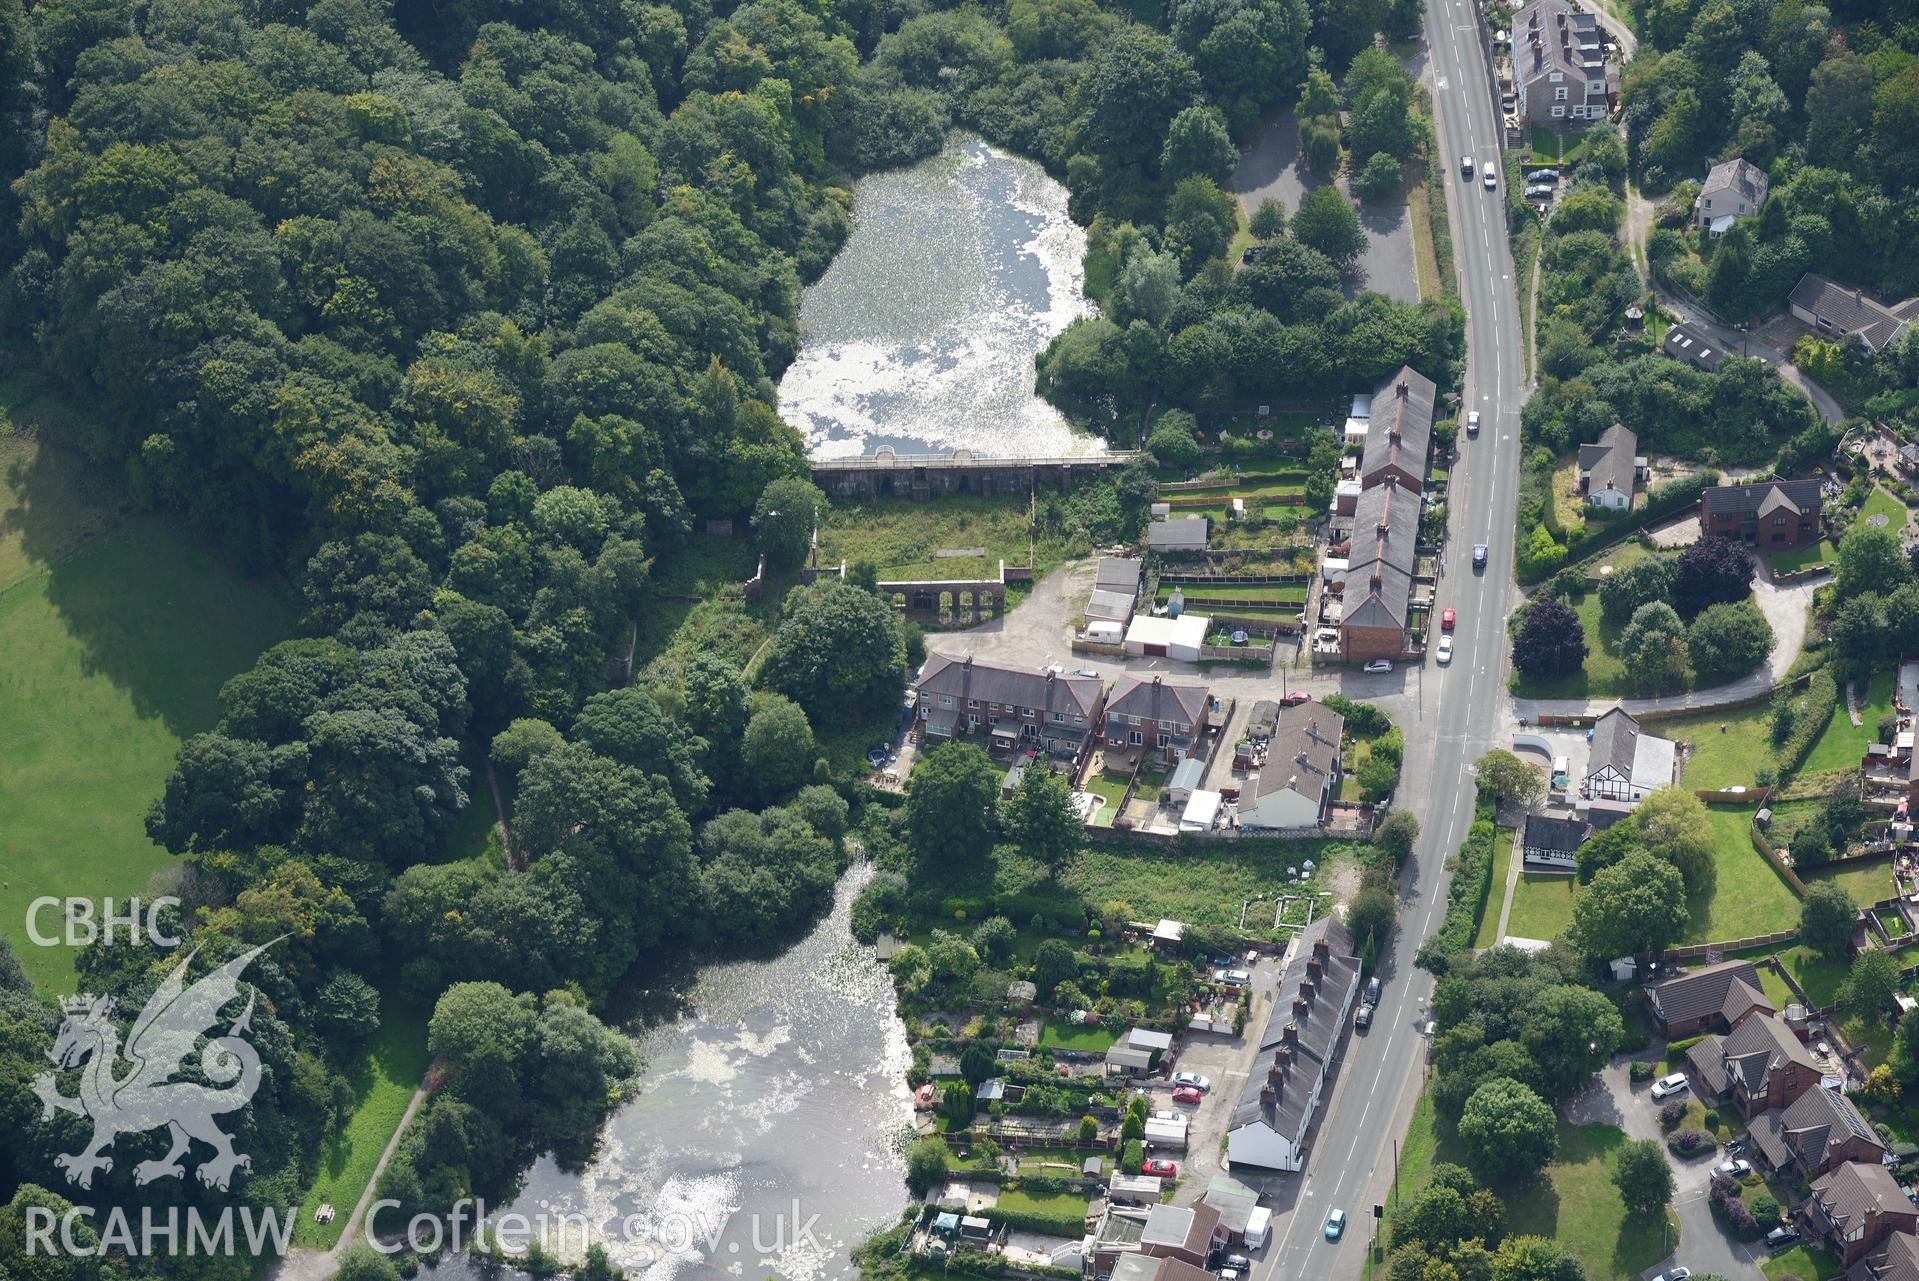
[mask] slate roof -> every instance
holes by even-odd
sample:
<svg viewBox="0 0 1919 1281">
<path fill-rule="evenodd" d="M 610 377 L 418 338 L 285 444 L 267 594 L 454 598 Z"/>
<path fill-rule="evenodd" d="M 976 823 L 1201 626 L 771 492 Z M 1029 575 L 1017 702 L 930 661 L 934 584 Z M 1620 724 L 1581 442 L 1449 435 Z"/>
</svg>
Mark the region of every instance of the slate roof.
<svg viewBox="0 0 1919 1281">
<path fill-rule="evenodd" d="M 1705 332 L 1684 324 L 1674 324 L 1668 330 L 1662 344 L 1662 350 L 1670 357 L 1691 364 L 1708 372 L 1717 371 L 1730 354 Z"/>
<path fill-rule="evenodd" d="M 1914 1208 L 1895 1179 L 1882 1165 L 1854 1161 L 1841 1164 L 1812 1184 L 1812 1195 L 1831 1222 L 1843 1232 L 1873 1213 L 1913 1213 Z M 1807 1095 L 1828 1093 L 1824 1090 L 1816 1090 Z"/>
<path fill-rule="evenodd" d="M 1791 1105 L 1780 1111 L 1779 1126 L 1804 1159 L 1809 1170 L 1823 1162 L 1829 1149 L 1855 1138 L 1865 1139 L 1883 1151 L 1884 1143 L 1852 1102 L 1836 1090 L 1819 1088 L 1809 1090 Z M 1901 1192 L 1899 1202 L 1910 1209 L 1910 1204 Z"/>
<path fill-rule="evenodd" d="M 1339 758 L 1339 746 L 1343 733 L 1344 717 L 1321 704 L 1309 703 L 1278 708 L 1276 726 L 1268 748 L 1266 759 L 1250 790 L 1255 799 L 1289 787 L 1310 798 L 1321 800 L 1332 785 L 1332 775 Z"/>
<path fill-rule="evenodd" d="M 1885 306 L 1865 295 L 1861 289 L 1845 287 L 1815 273 L 1807 272 L 1789 294 L 1789 303 L 1811 313 L 1836 332 L 1857 336 L 1874 352 L 1881 351 L 1907 327 L 1907 321 L 1896 310 Z"/>
<path fill-rule="evenodd" d="M 1609 489 L 1631 496 L 1636 473 L 1636 434 L 1619 423 L 1604 431 L 1596 443 L 1582 444 L 1579 451 L 1578 469 L 1589 475 L 1587 494 L 1596 494 Z"/>
<path fill-rule="evenodd" d="M 1535 0 L 1517 12 L 1513 21 L 1514 60 L 1520 75 L 1529 83 L 1558 71 L 1578 86 L 1608 79 L 1597 22 L 1593 14 L 1575 11 L 1569 0 Z"/>
<path fill-rule="evenodd" d="M 1428 460 L 1437 393 L 1435 382 L 1405 365 L 1381 383 L 1374 393 L 1368 431 L 1359 470 L 1362 479 L 1370 478 L 1388 465 L 1396 465 L 1412 477 L 1423 480 Z"/>
<path fill-rule="evenodd" d="M 1405 629 L 1408 619 L 1421 504 L 1420 496 L 1387 482 L 1363 491 L 1357 500 L 1350 547 L 1342 625 Z"/>
<path fill-rule="evenodd" d="M 1098 678 L 1080 677 L 974 659 L 970 656 L 931 655 L 915 688 L 918 695 L 952 696 L 956 701 L 956 713 L 968 699 L 1034 708 L 1048 717 L 1056 710 L 1071 716 L 1090 716 L 1099 703 L 1104 683 Z"/>
<path fill-rule="evenodd" d="M 1359 980 L 1360 968 L 1349 931 L 1336 916 L 1325 916 L 1299 932 L 1296 954 L 1280 978 L 1267 1022 L 1259 1035 L 1259 1052 L 1233 1113 L 1231 1129 L 1264 1121 L 1278 1134 L 1297 1140 L 1310 1120 L 1309 1109 L 1315 1093 L 1311 1085 L 1323 1076 L 1328 1058 L 1346 1024 L 1340 1013 Z M 1260 1096 L 1274 1052 L 1284 1042 L 1287 1025 L 1296 1025 L 1293 1057 L 1277 1102 L 1268 1106 Z M 1295 1015 L 1293 1005 L 1319 941 L 1327 943 L 1329 955 L 1311 1004 L 1302 1019 Z"/>
<path fill-rule="evenodd" d="M 1136 595 L 1122 590 L 1096 588 L 1090 593 L 1084 616 L 1093 620 L 1125 621 L 1131 618 L 1136 602 Z"/>
<path fill-rule="evenodd" d="M 1729 1082 L 1739 1084 L 1751 1095 L 1763 1092 L 1768 1073 L 1793 1062 L 1815 1072 L 1817 1068 L 1803 1044 L 1776 1018 L 1759 1014 L 1742 1019 L 1732 1033 L 1721 1039 L 1721 1050 Z M 1747 985 L 1736 980 L 1728 996 L 1728 1003 L 1739 998 L 1739 991 Z"/>
<path fill-rule="evenodd" d="M 1167 681 L 1158 676 L 1147 678 L 1123 674 L 1117 680 L 1106 707 L 1107 716 L 1139 716 L 1142 720 L 1183 722 L 1192 727 L 1189 732 L 1196 733 L 1203 725 L 1209 696 L 1207 686 Z"/>
<path fill-rule="evenodd" d="M 1140 587 L 1143 561 L 1136 558 L 1103 557 L 1097 563 L 1095 586 L 1097 590 L 1122 592 L 1130 595 L 1136 595 Z"/>
<path fill-rule="evenodd" d="M 1701 200 L 1723 193 L 1733 194 L 1750 203 L 1755 209 L 1765 201 L 1769 186 L 1769 177 L 1763 170 L 1742 157 L 1722 162 L 1712 167 L 1700 191 Z"/>
<path fill-rule="evenodd" d="M 1734 982 L 1744 982 L 1757 991 L 1761 988 L 1758 972 L 1749 961 L 1737 960 L 1723 962 L 1666 980 L 1649 988 L 1648 995 L 1655 1008 L 1668 1023 L 1688 1021 L 1723 1010 L 1728 993 Z"/>
<path fill-rule="evenodd" d="M 1155 549 L 1202 550 L 1206 546 L 1208 525 L 1207 517 L 1180 517 L 1156 521 L 1149 525 L 1147 533 L 1148 546 Z"/>
<path fill-rule="evenodd" d="M 1594 723 L 1587 772 L 1589 778 L 1597 774 L 1607 765 L 1611 765 L 1622 778 L 1629 780 L 1633 777 L 1633 764 L 1640 731 L 1637 721 L 1616 705 Z"/>
<path fill-rule="evenodd" d="M 1815 479 L 1764 482 L 1756 484 L 1708 487 L 1701 494 L 1705 512 L 1712 516 L 1769 513 L 1784 504 L 1786 509 L 1795 513 L 1820 511 L 1823 504 L 1821 482 Z"/>
<path fill-rule="evenodd" d="M 1882 1249 L 1868 1256 L 1846 1273 L 1848 1281 L 1919 1281 L 1919 1237 L 1909 1232 L 1897 1232 L 1889 1236 Z"/>
<path fill-rule="evenodd" d="M 1776 1009 L 1760 988 L 1741 979 L 1736 979 L 1728 988 L 1726 997 L 1721 1009 L 1721 1015 L 1729 1026 L 1735 1025 L 1750 1011 L 1759 1010 L 1769 1014 L 1777 1014 Z M 1793 1036 L 1793 1044 L 1799 1045 L 1797 1038 Z"/>
<path fill-rule="evenodd" d="M 1574 853 L 1592 833 L 1591 825 L 1582 819 L 1530 813 L 1525 816 L 1520 842 L 1521 850 L 1539 849 L 1564 853 Z"/>
</svg>

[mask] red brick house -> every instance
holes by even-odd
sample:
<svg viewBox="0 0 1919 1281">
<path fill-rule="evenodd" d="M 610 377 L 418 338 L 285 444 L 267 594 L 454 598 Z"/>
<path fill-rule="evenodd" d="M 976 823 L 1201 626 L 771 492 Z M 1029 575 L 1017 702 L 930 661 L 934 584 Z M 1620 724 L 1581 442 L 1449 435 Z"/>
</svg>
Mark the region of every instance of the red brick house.
<svg viewBox="0 0 1919 1281">
<path fill-rule="evenodd" d="M 1667 1040 L 1678 1040 L 1708 1032 L 1729 1032 L 1754 1008 L 1769 1014 L 1777 1013 L 1764 995 L 1756 968 L 1748 961 L 1726 961 L 1669 979 L 1647 989 L 1649 1007 Z"/>
<path fill-rule="evenodd" d="M 1919 1224 L 1919 1213 L 1884 1165 L 1849 1161 L 1815 1181 L 1803 1211 L 1812 1233 L 1824 1239 L 1847 1269 L 1880 1249 L 1896 1233 L 1912 1233 Z"/>
<path fill-rule="evenodd" d="M 1854 1104 L 1837 1090 L 1823 1088 L 1808 1090 L 1786 1108 L 1757 1114 L 1749 1127 L 1755 1153 L 1775 1171 L 1796 1170 L 1803 1177 L 1812 1179 L 1851 1162 L 1878 1166 L 1887 1152 L 1885 1145 Z"/>
<path fill-rule="evenodd" d="M 1687 1051 L 1689 1073 L 1696 1092 L 1710 1100 L 1730 1100 L 1748 1120 L 1761 1112 L 1786 1108 L 1820 1083 L 1821 1073 L 1801 1040 L 1764 1006 L 1754 1005 L 1741 1017 L 1729 1035 L 1709 1034 Z M 1747 998 L 1742 994 L 1736 999 L 1742 1004 Z"/>
<path fill-rule="evenodd" d="M 1428 465 L 1437 391 L 1434 382 L 1405 365 L 1379 386 L 1372 398 L 1368 430 L 1358 471 L 1363 489 L 1385 484 L 1388 478 L 1413 494 L 1422 493 Z"/>
<path fill-rule="evenodd" d="M 1349 548 L 1340 626 L 1341 658 L 1348 663 L 1401 656 L 1405 650 L 1410 619 L 1421 501 L 1418 493 L 1403 489 L 1390 476 L 1384 483 L 1363 491 L 1357 502 Z"/>
<path fill-rule="evenodd" d="M 1713 536 L 1725 537 L 1768 551 L 1786 550 L 1817 543 L 1823 535 L 1821 519 L 1823 497 L 1820 480 L 1811 479 L 1712 487 L 1702 491 L 1697 502 L 1702 537 Z"/>
<path fill-rule="evenodd" d="M 1138 748 L 1142 755 L 1150 753 L 1166 763 L 1179 762 L 1195 752 L 1206 727 L 1210 699 L 1207 686 L 1167 681 L 1157 673 L 1148 679 L 1124 674 L 1116 682 L 1105 708 L 1105 740 L 1109 754 Z"/>
</svg>

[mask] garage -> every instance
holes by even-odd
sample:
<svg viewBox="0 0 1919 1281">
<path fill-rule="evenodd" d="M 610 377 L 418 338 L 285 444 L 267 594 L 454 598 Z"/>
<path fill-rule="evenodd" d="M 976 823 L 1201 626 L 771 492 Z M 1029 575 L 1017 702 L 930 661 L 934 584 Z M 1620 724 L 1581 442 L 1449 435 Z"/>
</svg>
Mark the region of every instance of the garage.
<svg viewBox="0 0 1919 1281">
<path fill-rule="evenodd" d="M 1139 615 L 1132 619 L 1125 636 L 1125 651 L 1132 656 L 1155 658 L 1169 658 L 1180 661 L 1198 662 L 1211 620 L 1203 616 L 1185 615 L 1178 617 Z"/>
</svg>

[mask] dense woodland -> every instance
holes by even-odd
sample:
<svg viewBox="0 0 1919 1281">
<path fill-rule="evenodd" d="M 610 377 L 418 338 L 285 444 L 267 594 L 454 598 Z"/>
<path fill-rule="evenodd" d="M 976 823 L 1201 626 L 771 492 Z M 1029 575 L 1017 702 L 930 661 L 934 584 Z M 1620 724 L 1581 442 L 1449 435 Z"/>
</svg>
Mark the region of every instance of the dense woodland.
<svg viewBox="0 0 1919 1281">
<path fill-rule="evenodd" d="M 655 662 L 609 692 L 607 656 L 623 654 L 656 568 L 681 552 L 697 518 L 752 513 L 774 555 L 808 503 L 803 441 L 774 413 L 774 381 L 794 355 L 799 294 L 845 239 L 854 177 L 932 154 L 955 125 L 1039 158 L 1071 187 L 1074 215 L 1095 223 L 1106 314 L 1062 338 L 1041 381 L 1076 417 L 1106 427 L 1145 402 L 1323 390 L 1413 360 L 1437 372 L 1460 351 L 1457 309 L 1339 295 L 1351 207 L 1265 212 L 1258 235 L 1299 270 L 1236 279 L 1225 258 L 1240 218 L 1223 189 L 1236 142 L 1304 89 L 1321 125 L 1353 105 L 1359 160 L 1415 158 L 1411 86 L 1361 55 L 1378 29 L 1407 34 L 1419 18 L 1409 0 L 1182 0 L 1164 11 L 1049 0 L 959 8 L 921 2 L 557 4 L 239 0 L 0 0 L 0 334 L 6 369 L 43 382 L 66 403 L 67 440 L 254 574 L 285 579 L 304 607 L 303 629 L 222 691 L 220 724 L 186 744 L 147 830 L 184 860 L 182 921 L 203 968 L 286 933 L 250 970 L 265 1080 L 235 1135 L 253 1163 L 236 1192 L 261 1206 L 294 1204 L 351 1101 L 345 1073 L 391 1000 L 433 1009 L 429 1046 L 450 1072 L 382 1185 L 411 1209 L 506 1187 L 531 1151 L 586 1139 L 638 1065 L 596 1015 L 623 977 L 648 982 L 663 951 L 775 945 L 828 904 L 850 816 L 812 731 L 892 715 L 912 646 L 886 602 L 856 582 L 793 591 L 753 680 L 718 656 Z M 44 1119 L 29 1089 L 58 1018 L 9 965 L 0 966 L 0 1129 L 0 1203 L 24 1183 L 64 1186 L 44 1157 L 79 1146 L 79 1118 Z M 94 949 L 81 959 L 82 980 L 135 1013 L 162 973 L 138 951 Z M 504 864 L 445 853 L 456 815 L 492 801 L 489 766 L 512 813 Z M 135 1194 L 130 1173 L 156 1136 L 123 1137 L 94 1201 L 210 1196 L 168 1179 Z M 0 1274 L 39 1278 L 63 1269 L 18 1257 L 18 1209 L 0 1209 Z M 167 1264 L 173 1272 L 245 1270 L 204 1259 Z"/>
</svg>

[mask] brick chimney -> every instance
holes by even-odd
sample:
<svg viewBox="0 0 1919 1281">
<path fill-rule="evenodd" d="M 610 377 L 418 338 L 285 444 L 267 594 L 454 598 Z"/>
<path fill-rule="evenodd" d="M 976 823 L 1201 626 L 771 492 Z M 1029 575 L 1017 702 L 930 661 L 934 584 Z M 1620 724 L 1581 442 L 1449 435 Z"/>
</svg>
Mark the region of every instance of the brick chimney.
<svg viewBox="0 0 1919 1281">
<path fill-rule="evenodd" d="M 1272 1107 L 1277 1105 L 1279 1094 L 1278 1087 L 1269 1084 L 1261 1087 L 1260 1098 L 1262 1106 Z"/>
<path fill-rule="evenodd" d="M 1301 997 L 1310 1005 L 1316 999 L 1317 985 L 1311 977 L 1302 980 L 1299 990 Z"/>
<path fill-rule="evenodd" d="M 1308 980 L 1316 984 L 1321 979 L 1323 972 L 1322 963 L 1316 955 L 1308 960 L 1306 969 Z"/>
<path fill-rule="evenodd" d="M 1292 1011 L 1295 1019 L 1303 1018 L 1310 1007 L 1310 1003 L 1303 989 L 1294 998 L 1292 1004 Z M 1296 1032 L 1295 1028 L 1289 1024 L 1288 1032 Z"/>
<path fill-rule="evenodd" d="M 1282 1045 L 1293 1045 L 1297 1043 L 1298 1035 L 1298 1027 L 1296 1023 L 1290 1022 L 1282 1029 Z"/>
<path fill-rule="evenodd" d="M 1330 960 L 1330 945 L 1323 937 L 1315 941 L 1313 947 L 1313 958 L 1319 962 L 1322 966 Z"/>
</svg>

